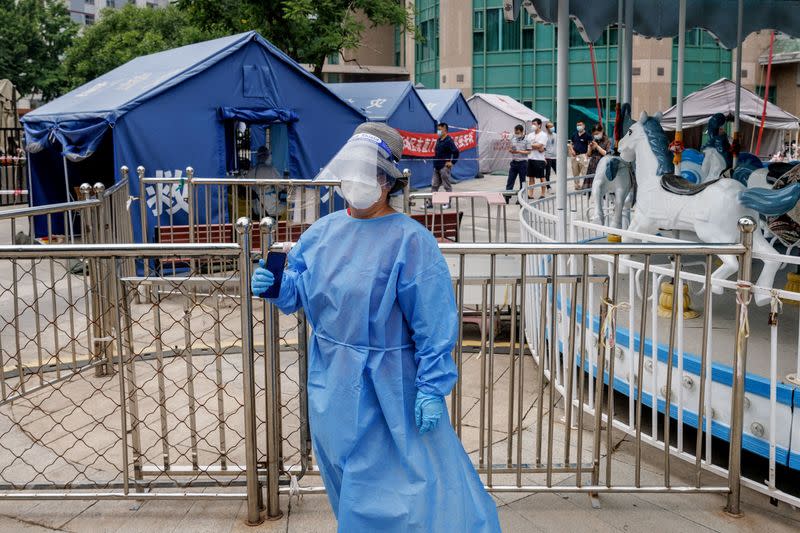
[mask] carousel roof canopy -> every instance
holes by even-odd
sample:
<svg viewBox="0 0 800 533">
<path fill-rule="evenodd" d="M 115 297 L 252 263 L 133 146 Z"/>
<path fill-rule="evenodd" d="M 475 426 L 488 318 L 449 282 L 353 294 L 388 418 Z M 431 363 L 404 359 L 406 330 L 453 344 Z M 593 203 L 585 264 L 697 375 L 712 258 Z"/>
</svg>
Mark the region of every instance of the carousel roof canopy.
<svg viewBox="0 0 800 533">
<path fill-rule="evenodd" d="M 715 35 L 724 47 L 731 49 L 737 46 L 737 22 L 738 0 L 705 0 L 687 2 L 686 29 L 702 28 Z M 771 29 L 800 37 L 800 0 L 744 0 L 743 37 L 760 30 Z M 633 29 L 639 35 L 658 38 L 676 36 L 678 32 L 678 0 L 628 0 L 634 2 Z M 600 38 L 607 27 L 618 23 L 619 0 L 571 0 L 569 7 L 571 18 L 575 20 L 585 40 L 593 42 Z M 544 22 L 553 23 L 557 22 L 558 0 L 503 0 L 506 20 L 515 20 L 523 7 L 535 19 Z"/>
<path fill-rule="evenodd" d="M 721 113 L 729 117 L 733 116 L 734 111 L 736 88 L 736 84 L 727 78 L 723 78 L 693 93 L 684 98 L 683 114 L 683 127 L 688 128 L 706 125 L 709 118 L 716 113 Z M 764 100 L 746 88 L 741 88 L 741 98 L 740 121 L 757 126 L 760 124 Z M 798 117 L 767 101 L 765 128 L 770 129 L 795 130 L 799 128 Z M 674 130 L 676 122 L 676 106 L 672 106 L 662 116 L 661 125 L 667 130 Z"/>
</svg>

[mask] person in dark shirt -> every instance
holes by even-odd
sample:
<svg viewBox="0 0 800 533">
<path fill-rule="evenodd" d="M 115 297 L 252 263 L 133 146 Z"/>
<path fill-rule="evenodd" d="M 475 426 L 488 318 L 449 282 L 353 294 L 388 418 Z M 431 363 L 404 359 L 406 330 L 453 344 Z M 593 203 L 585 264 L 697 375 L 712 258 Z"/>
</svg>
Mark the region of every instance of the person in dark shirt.
<svg viewBox="0 0 800 533">
<path fill-rule="evenodd" d="M 438 136 L 435 147 L 434 170 L 432 178 L 432 191 L 437 192 L 441 186 L 448 192 L 452 191 L 451 176 L 452 167 L 457 161 L 459 157 L 459 151 L 453 139 L 449 135 L 449 129 L 447 123 L 440 123 L 437 128 Z"/>
<path fill-rule="evenodd" d="M 572 135 L 569 147 L 569 153 L 571 157 L 572 176 L 583 176 L 587 174 L 588 162 L 587 152 L 589 144 L 592 140 L 591 135 L 586 130 L 584 122 L 579 120 L 576 124 L 576 132 Z M 581 188 L 581 184 L 575 182 L 575 189 Z"/>
</svg>

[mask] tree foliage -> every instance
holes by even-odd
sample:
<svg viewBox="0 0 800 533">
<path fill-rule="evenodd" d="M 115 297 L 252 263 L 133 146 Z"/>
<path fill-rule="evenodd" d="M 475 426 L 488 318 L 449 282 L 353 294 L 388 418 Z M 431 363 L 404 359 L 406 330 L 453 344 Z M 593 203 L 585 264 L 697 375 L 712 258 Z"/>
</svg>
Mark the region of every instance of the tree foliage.
<svg viewBox="0 0 800 533">
<path fill-rule="evenodd" d="M 64 2 L 57 0 L 0 0 L 0 11 L 3 15 L 0 25 L 0 78 L 9 78 L 21 94 L 41 93 L 44 99 L 50 99 L 61 93 L 65 87 L 64 72 L 60 66 L 62 56 L 78 32 L 78 25 L 72 21 Z"/>
<path fill-rule="evenodd" d="M 63 64 L 70 87 L 75 87 L 91 80 L 137 57 L 221 36 L 227 33 L 220 30 L 202 29 L 192 22 L 189 14 L 172 6 L 161 9 L 138 8 L 128 4 L 124 8 L 116 10 L 104 9 L 97 23 L 87 28 L 73 43 L 67 52 Z"/>
<path fill-rule="evenodd" d="M 312 65 L 317 76 L 321 75 L 324 62 L 327 57 L 345 50 L 357 48 L 367 26 L 399 26 L 407 31 L 415 31 L 413 12 L 407 8 L 402 0 L 177 0 L 178 7 L 188 13 L 193 21 L 208 31 L 222 31 L 232 33 L 254 29 L 299 62 Z"/>
</svg>

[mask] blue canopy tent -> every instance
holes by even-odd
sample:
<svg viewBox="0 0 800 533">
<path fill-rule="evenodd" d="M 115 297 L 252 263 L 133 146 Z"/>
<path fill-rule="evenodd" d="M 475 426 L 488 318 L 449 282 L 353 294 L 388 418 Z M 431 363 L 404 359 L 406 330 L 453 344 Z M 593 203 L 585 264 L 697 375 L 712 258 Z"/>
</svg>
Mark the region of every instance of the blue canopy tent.
<svg viewBox="0 0 800 533">
<path fill-rule="evenodd" d="M 325 85 L 254 31 L 138 57 L 26 115 L 23 119 L 31 170 L 31 203 L 37 205 L 67 201 L 71 187 L 94 178 L 93 173 L 108 185 L 120 179 L 120 166 L 145 166 L 147 175 L 171 175 L 191 165 L 197 176 L 222 176 L 239 167 L 235 145 L 236 126 L 244 122 L 264 138 L 264 128 L 270 128 L 274 163 L 294 179 L 312 179 L 366 118 L 334 95 Z M 149 229 L 160 214 L 163 223 L 187 224 L 186 204 L 165 205 L 149 188 L 142 199 L 148 204 Z M 131 209 L 135 239 L 141 242 L 139 209 Z M 211 208 L 214 220 L 226 217 L 226 201 Z M 143 197 L 135 179 L 130 182 L 130 192 L 135 198 Z M 201 218 L 206 206 L 199 206 Z"/>
<path fill-rule="evenodd" d="M 430 135 L 436 132 L 436 122 L 427 109 L 411 82 L 395 82 L 347 83 L 328 84 L 329 88 L 342 99 L 364 113 L 369 121 L 382 122 L 404 132 Z M 404 156 L 399 166 L 411 170 L 411 185 L 416 188 L 430 186 L 433 169 L 432 159 L 406 155 L 406 150 L 404 145 Z"/>
<path fill-rule="evenodd" d="M 456 89 L 418 89 L 417 92 L 431 114 L 436 121 L 447 123 L 451 134 L 457 137 L 459 133 L 475 130 L 475 136 L 471 137 L 473 147 L 461 151 L 459 161 L 453 168 L 453 177 L 457 180 L 474 179 L 479 173 L 479 160 L 477 146 L 477 131 L 478 122 L 468 105 L 460 90 Z"/>
</svg>

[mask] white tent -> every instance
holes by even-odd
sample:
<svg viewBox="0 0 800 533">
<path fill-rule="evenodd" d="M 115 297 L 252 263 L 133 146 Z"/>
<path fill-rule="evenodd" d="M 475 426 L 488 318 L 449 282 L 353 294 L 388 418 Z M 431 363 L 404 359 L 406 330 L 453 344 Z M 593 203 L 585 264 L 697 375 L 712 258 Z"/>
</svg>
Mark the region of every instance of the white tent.
<svg viewBox="0 0 800 533">
<path fill-rule="evenodd" d="M 684 140 L 687 146 L 699 145 L 702 139 L 709 119 L 713 114 L 721 113 L 728 117 L 732 117 L 734 113 L 736 86 L 731 80 L 723 78 L 691 94 L 684 98 L 683 120 Z M 798 118 L 767 101 L 765 125 L 759 156 L 765 157 L 782 149 L 784 139 L 790 133 L 793 139 L 800 126 Z M 755 152 L 758 132 L 764 103 L 763 99 L 742 87 L 740 119 L 742 126 L 741 146 L 743 151 Z M 666 111 L 662 118 L 662 125 L 665 130 L 674 130 L 676 122 L 676 105 Z"/>
<path fill-rule="evenodd" d="M 531 119 L 539 118 L 544 122 L 549 119 L 533 111 L 511 97 L 497 94 L 478 93 L 468 98 L 468 104 L 478 121 L 478 148 L 480 163 L 480 173 L 487 173 L 508 170 L 510 159 L 510 139 L 517 124 L 523 124 L 528 131 Z"/>
</svg>

